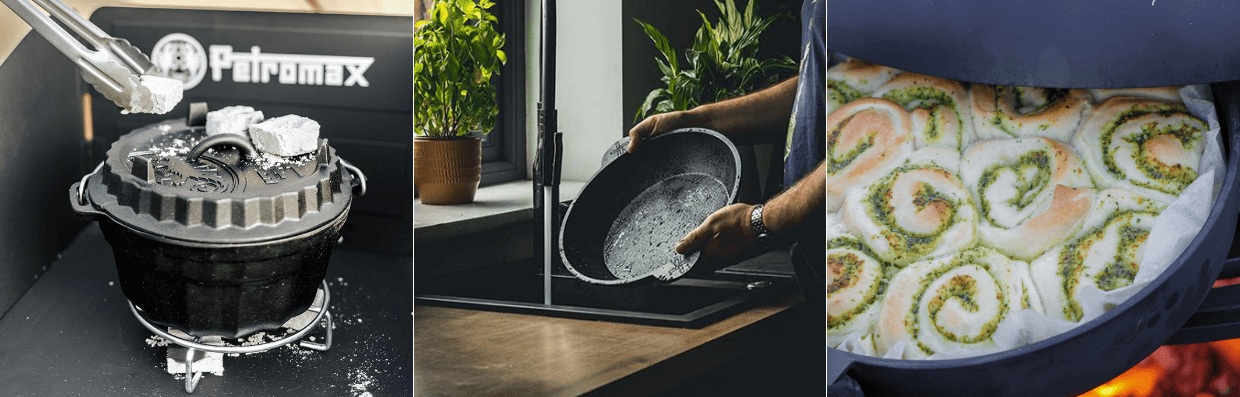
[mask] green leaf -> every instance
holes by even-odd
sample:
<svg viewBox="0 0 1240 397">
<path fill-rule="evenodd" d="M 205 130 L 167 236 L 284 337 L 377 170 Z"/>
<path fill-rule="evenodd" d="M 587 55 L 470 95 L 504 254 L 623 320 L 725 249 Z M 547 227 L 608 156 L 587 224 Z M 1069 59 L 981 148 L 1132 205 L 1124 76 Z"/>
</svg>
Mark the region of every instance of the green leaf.
<svg viewBox="0 0 1240 397">
<path fill-rule="evenodd" d="M 472 0 L 456 0 L 455 2 L 457 7 L 459 7 L 461 11 L 463 16 L 469 16 L 475 12 L 477 7 L 476 3 Z"/>
<path fill-rule="evenodd" d="M 504 63 L 506 64 L 506 60 L 507 58 L 505 52 L 502 50 L 496 50 L 496 57 L 501 61 L 499 62 Z"/>
<path fill-rule="evenodd" d="M 675 54 L 667 38 L 657 29 L 653 26 L 635 18 L 633 20 L 642 26 L 644 33 L 654 42 L 655 46 L 665 58 L 673 70 L 679 69 L 679 65 L 676 59 Z"/>
<path fill-rule="evenodd" d="M 670 76 L 675 74 L 675 71 L 671 69 L 669 65 L 661 59 L 655 58 L 656 63 L 658 67 L 664 76 Z"/>
</svg>

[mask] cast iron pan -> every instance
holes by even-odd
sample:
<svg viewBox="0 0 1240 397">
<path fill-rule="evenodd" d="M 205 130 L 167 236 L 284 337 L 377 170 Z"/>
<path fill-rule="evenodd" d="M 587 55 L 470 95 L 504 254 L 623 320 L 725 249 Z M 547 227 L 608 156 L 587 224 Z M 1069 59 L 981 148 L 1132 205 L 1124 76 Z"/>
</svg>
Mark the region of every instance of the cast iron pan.
<svg viewBox="0 0 1240 397">
<path fill-rule="evenodd" d="M 1186 250 L 1163 274 L 1127 301 L 1101 316 L 1070 331 L 1042 341 L 1004 352 L 972 358 L 945 360 L 895 360 L 856 355 L 835 349 L 828 349 L 828 382 L 834 383 L 846 374 L 859 382 L 867 396 L 945 396 L 949 395 L 1008 396 L 1040 395 L 1045 396 L 1079 395 L 1133 367 L 1179 331 L 1201 303 L 1222 269 L 1236 229 L 1239 200 L 1236 181 L 1240 160 L 1240 81 L 1212 85 L 1221 124 L 1227 162 L 1225 180 L 1205 224 Z"/>
<path fill-rule="evenodd" d="M 699 128 L 687 128 L 661 134 L 647 140 L 636 153 L 626 153 L 627 138 L 615 143 L 604 157 L 603 166 L 584 187 L 565 215 L 559 236 L 559 251 L 566 268 L 581 280 L 594 284 L 609 285 L 647 285 L 674 280 L 688 273 L 696 262 L 698 254 L 678 255 L 673 248 L 679 240 L 702 223 L 713 212 L 734 202 L 739 188 L 741 170 L 739 154 L 733 144 L 717 132 Z"/>
</svg>

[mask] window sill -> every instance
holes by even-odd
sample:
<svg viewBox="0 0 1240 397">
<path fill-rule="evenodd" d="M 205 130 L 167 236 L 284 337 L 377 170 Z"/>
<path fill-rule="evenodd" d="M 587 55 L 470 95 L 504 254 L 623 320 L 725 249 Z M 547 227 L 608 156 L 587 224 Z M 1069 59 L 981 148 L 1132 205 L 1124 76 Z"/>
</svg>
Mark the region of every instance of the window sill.
<svg viewBox="0 0 1240 397">
<path fill-rule="evenodd" d="M 504 227 L 533 219 L 533 180 L 517 180 L 479 188 L 474 203 L 455 205 L 423 205 L 420 200 L 415 200 L 414 209 L 414 242 L 421 243 L 450 238 Z M 586 182 L 562 181 L 560 191 L 560 200 L 565 201 L 575 199 Z"/>
</svg>

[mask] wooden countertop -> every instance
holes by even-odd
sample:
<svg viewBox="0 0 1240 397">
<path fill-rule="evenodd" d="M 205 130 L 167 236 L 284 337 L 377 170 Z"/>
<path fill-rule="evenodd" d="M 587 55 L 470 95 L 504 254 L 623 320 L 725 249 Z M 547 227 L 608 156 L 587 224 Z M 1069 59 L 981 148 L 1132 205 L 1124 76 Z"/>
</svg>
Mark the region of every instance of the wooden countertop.
<svg viewBox="0 0 1240 397">
<path fill-rule="evenodd" d="M 604 395 L 650 395 L 667 389 L 686 379 L 740 356 L 748 349 L 778 335 L 781 330 L 777 316 L 803 300 L 799 294 L 766 303 L 759 303 L 745 311 L 700 329 L 683 329 L 416 305 L 414 311 L 415 346 L 414 383 L 415 396 L 436 397 L 461 396 L 578 396 L 586 393 Z"/>
</svg>

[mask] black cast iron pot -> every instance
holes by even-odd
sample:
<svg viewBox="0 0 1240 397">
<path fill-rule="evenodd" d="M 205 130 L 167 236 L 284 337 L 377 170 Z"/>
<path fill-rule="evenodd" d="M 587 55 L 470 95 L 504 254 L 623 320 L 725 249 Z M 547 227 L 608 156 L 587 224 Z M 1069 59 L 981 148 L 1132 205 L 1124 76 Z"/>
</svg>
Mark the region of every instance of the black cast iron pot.
<svg viewBox="0 0 1240 397">
<path fill-rule="evenodd" d="M 674 280 L 688 274 L 697 260 L 697 253 L 679 256 L 672 249 L 679 240 L 699 225 L 713 212 L 735 202 L 740 183 L 741 170 L 739 155 L 734 145 L 718 132 L 700 128 L 685 128 L 657 135 L 644 143 L 641 149 L 631 154 L 626 151 L 628 140 L 623 139 L 614 144 L 604 156 L 603 166 L 589 181 L 565 214 L 558 238 L 559 253 L 567 269 L 581 280 L 598 285 L 646 286 Z"/>
<path fill-rule="evenodd" d="M 364 193 L 364 176 L 337 155 L 324 138 L 315 153 L 273 162 L 261 159 L 245 137 L 226 134 L 208 138 L 201 124 L 206 106 L 192 106 L 190 121 L 172 120 L 134 130 L 113 144 L 105 161 L 91 174 L 70 189 L 70 200 L 76 212 L 96 219 L 113 250 L 121 288 L 127 298 L 153 322 L 197 336 L 214 335 L 237 338 L 264 330 L 275 329 L 311 306 L 350 208 L 355 185 Z"/>
</svg>

